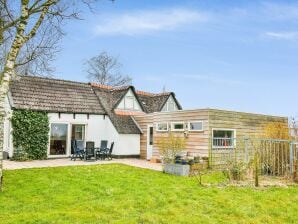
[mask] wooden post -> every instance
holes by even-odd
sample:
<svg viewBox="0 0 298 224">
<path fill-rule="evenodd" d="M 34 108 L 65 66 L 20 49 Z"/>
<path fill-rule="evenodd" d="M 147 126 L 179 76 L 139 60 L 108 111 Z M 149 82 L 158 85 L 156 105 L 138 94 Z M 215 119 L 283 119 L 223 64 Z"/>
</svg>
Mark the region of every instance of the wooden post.
<svg viewBox="0 0 298 224">
<path fill-rule="evenodd" d="M 254 160 L 255 164 L 255 187 L 259 187 L 259 173 L 258 168 L 259 170 L 259 163 L 258 165 L 259 161 L 259 153 L 257 150 L 255 153 L 255 160 L 254 158 L 255 162 Z"/>
</svg>

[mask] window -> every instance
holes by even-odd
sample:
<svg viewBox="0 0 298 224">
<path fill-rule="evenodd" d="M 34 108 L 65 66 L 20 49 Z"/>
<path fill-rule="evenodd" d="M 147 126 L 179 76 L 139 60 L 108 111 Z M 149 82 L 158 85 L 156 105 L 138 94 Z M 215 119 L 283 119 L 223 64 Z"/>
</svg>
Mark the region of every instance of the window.
<svg viewBox="0 0 298 224">
<path fill-rule="evenodd" d="M 133 90 L 129 90 L 125 96 L 124 97 L 119 104 L 117 108 L 120 109 L 129 110 L 140 111 L 142 110 L 140 105 L 133 92 L 131 91 Z"/>
<path fill-rule="evenodd" d="M 150 127 L 149 130 L 149 145 L 152 146 L 153 144 L 153 127 Z"/>
<path fill-rule="evenodd" d="M 124 108 L 127 109 L 134 109 L 134 97 L 130 96 L 126 96 L 125 99 L 124 104 Z"/>
<path fill-rule="evenodd" d="M 67 145 L 67 140 L 68 126 L 69 125 L 65 124 L 52 123 L 51 126 L 50 145 L 50 155 L 66 155 Z"/>
<path fill-rule="evenodd" d="M 174 111 L 178 110 L 176 103 L 172 96 L 167 100 L 167 101 L 163 108 L 162 107 L 162 111 Z"/>
<path fill-rule="evenodd" d="M 164 131 L 164 132 L 168 131 L 168 123 L 158 123 L 156 126 L 156 130 L 160 132 Z"/>
<path fill-rule="evenodd" d="M 203 121 L 190 121 L 188 124 L 188 130 L 191 131 L 203 131 Z"/>
<path fill-rule="evenodd" d="M 184 123 L 182 122 L 174 122 L 172 123 L 171 124 L 171 130 L 174 131 L 184 131 Z"/>
<path fill-rule="evenodd" d="M 72 140 L 84 140 L 85 138 L 85 125 L 78 124 L 74 124 L 73 126 L 72 124 Z"/>
<path fill-rule="evenodd" d="M 236 146 L 236 141 L 235 139 L 236 135 L 236 131 L 231 129 L 213 129 L 213 147 L 216 148 L 232 148 Z"/>
</svg>

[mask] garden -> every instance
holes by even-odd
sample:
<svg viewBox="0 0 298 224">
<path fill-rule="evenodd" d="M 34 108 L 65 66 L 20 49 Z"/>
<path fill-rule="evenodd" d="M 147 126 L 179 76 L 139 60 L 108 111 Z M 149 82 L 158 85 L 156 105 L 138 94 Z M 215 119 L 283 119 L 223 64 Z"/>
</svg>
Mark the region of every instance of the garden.
<svg viewBox="0 0 298 224">
<path fill-rule="evenodd" d="M 228 180 L 222 172 L 212 172 L 202 176 L 203 186 L 199 185 L 196 177 L 180 177 L 160 172 L 116 164 L 100 165 L 29 169 L 4 171 L 5 179 L 3 191 L 0 195 L 0 223 L 64 223 L 163 223 L 278 223 L 297 223 L 298 197 L 298 188 L 293 186 L 257 188 L 251 187 L 237 187 L 227 186 Z"/>
</svg>

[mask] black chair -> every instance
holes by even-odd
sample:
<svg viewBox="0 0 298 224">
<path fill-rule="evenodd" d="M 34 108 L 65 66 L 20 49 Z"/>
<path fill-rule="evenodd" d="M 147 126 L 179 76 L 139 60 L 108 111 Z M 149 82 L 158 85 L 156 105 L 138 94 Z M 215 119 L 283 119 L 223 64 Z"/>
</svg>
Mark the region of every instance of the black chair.
<svg viewBox="0 0 298 224">
<path fill-rule="evenodd" d="M 85 160 L 92 159 L 90 158 L 95 157 L 96 160 L 95 148 L 94 146 L 94 142 L 88 141 L 87 143 L 86 141 L 85 156 Z"/>
<path fill-rule="evenodd" d="M 102 140 L 100 146 L 99 150 L 96 152 L 96 160 L 97 158 L 104 159 L 107 154 L 108 147 L 107 149 L 108 141 L 106 140 Z"/>
<path fill-rule="evenodd" d="M 108 158 L 108 160 L 112 160 L 112 153 L 114 145 L 114 142 L 112 142 L 110 147 L 108 151 L 108 155 L 107 153 L 106 158 Z"/>
<path fill-rule="evenodd" d="M 80 158 L 82 160 L 84 157 L 84 150 L 80 147 L 78 147 L 78 142 L 75 140 L 71 140 L 71 150 L 73 153 L 71 157 L 71 160 L 75 160 L 74 161 L 78 158 Z M 80 143 L 79 144 L 80 146 Z"/>
</svg>

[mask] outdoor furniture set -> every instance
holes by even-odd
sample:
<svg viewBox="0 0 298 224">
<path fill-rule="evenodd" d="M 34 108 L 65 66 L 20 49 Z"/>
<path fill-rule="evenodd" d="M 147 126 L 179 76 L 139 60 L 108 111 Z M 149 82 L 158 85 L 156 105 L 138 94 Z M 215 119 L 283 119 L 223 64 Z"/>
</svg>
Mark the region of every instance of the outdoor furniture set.
<svg viewBox="0 0 298 224">
<path fill-rule="evenodd" d="M 71 160 L 75 160 L 74 161 L 78 158 L 85 161 L 93 159 L 98 160 L 98 159 L 102 160 L 109 159 L 107 160 L 112 160 L 112 153 L 114 145 L 114 142 L 111 143 L 110 147 L 108 147 L 108 141 L 104 140 L 101 141 L 100 147 L 95 147 L 95 143 L 91 141 L 87 141 L 86 143 L 86 147 L 84 147 L 84 141 L 80 140 L 73 140 L 71 141 L 72 153 Z"/>
</svg>

